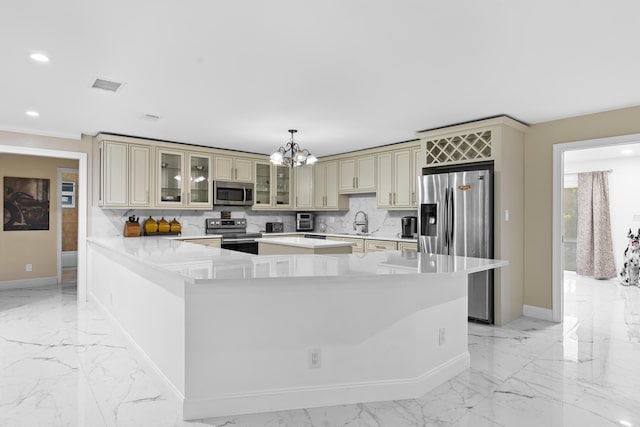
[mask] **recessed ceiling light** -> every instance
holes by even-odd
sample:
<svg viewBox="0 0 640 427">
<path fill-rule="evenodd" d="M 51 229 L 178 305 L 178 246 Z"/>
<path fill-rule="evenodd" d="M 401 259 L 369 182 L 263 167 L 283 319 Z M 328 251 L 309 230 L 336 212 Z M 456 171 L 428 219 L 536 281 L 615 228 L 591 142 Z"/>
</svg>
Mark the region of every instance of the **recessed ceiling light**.
<svg viewBox="0 0 640 427">
<path fill-rule="evenodd" d="M 34 53 L 30 54 L 30 56 L 31 59 L 37 62 L 45 63 L 50 61 L 49 57 L 43 54 L 39 53 Z"/>
<path fill-rule="evenodd" d="M 29 110 L 30 111 L 26 111 L 26 115 L 33 117 L 39 117 L 39 113 L 37 111 Z"/>
<path fill-rule="evenodd" d="M 624 154 L 632 154 L 633 152 L 634 151 L 630 149 L 627 149 L 623 150 L 619 153 Z"/>
</svg>

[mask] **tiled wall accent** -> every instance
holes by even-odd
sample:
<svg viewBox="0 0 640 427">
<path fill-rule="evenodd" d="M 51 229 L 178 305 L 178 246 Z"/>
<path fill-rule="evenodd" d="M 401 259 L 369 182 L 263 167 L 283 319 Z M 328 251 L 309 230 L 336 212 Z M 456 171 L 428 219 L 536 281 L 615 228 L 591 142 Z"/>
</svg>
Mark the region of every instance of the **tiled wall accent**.
<svg viewBox="0 0 640 427">
<path fill-rule="evenodd" d="M 91 218 L 92 222 L 90 236 L 117 236 L 122 235 L 124 224 L 129 215 L 139 216 L 141 224 L 150 216 L 157 220 L 163 217 L 169 221 L 175 218 L 182 224 L 183 235 L 201 235 L 205 233 L 204 226 L 205 218 L 221 217 L 220 211 L 231 211 L 232 217 L 246 217 L 248 224 L 247 231 L 252 232 L 264 231 L 266 222 L 283 222 L 285 232 L 295 232 L 295 212 L 276 212 L 254 211 L 240 207 L 215 207 L 213 211 L 148 210 L 140 209 L 131 210 L 119 209 L 104 209 L 97 207 L 91 207 Z M 319 232 L 319 222 L 325 222 L 328 233 L 352 233 L 355 214 L 359 209 L 367 213 L 369 220 L 369 231 L 386 236 L 394 236 L 400 233 L 400 217 L 417 214 L 414 210 L 404 211 L 377 210 L 375 194 L 350 195 L 350 210 L 341 212 L 317 212 L 315 232 Z"/>
</svg>

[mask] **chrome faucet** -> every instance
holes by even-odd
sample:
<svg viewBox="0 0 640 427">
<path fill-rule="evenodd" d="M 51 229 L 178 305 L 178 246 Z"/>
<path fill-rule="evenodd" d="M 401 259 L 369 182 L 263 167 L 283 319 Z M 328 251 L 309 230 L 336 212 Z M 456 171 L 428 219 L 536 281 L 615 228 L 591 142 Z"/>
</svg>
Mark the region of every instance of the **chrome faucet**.
<svg viewBox="0 0 640 427">
<path fill-rule="evenodd" d="M 354 217 L 353 229 L 357 231 L 357 226 L 362 226 L 361 232 L 363 233 L 367 233 L 368 231 L 368 218 L 367 214 L 363 211 L 357 211 Z M 365 217 L 364 218 L 363 220 L 358 221 L 358 215 L 361 214 Z"/>
</svg>

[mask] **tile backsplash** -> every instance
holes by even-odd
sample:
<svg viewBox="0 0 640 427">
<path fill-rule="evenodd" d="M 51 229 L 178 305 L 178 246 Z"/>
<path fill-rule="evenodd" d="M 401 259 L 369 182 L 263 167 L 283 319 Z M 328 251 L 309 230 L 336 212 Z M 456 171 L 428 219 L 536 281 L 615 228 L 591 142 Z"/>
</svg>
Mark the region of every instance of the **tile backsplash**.
<svg viewBox="0 0 640 427">
<path fill-rule="evenodd" d="M 231 217 L 246 217 L 248 222 L 247 231 L 252 232 L 264 231 L 266 222 L 284 222 L 284 232 L 295 232 L 295 211 L 255 211 L 241 207 L 214 207 L 213 211 L 152 210 L 148 209 L 104 209 L 93 206 L 91 210 L 91 216 L 90 235 L 100 237 L 122 235 L 124 224 L 130 214 L 139 216 L 141 224 L 150 216 L 157 220 L 163 217 L 169 221 L 175 218 L 182 224 L 182 234 L 186 236 L 205 234 L 204 226 L 205 218 L 220 217 L 222 211 L 231 211 Z M 354 233 L 353 224 L 356 212 L 361 210 L 368 214 L 369 231 L 382 236 L 395 236 L 401 232 L 400 217 L 417 214 L 415 210 L 391 211 L 377 209 L 375 193 L 360 195 L 350 195 L 350 211 L 330 212 L 316 212 L 315 231 L 319 233 L 319 223 L 324 222 L 327 228 L 326 233 Z"/>
</svg>

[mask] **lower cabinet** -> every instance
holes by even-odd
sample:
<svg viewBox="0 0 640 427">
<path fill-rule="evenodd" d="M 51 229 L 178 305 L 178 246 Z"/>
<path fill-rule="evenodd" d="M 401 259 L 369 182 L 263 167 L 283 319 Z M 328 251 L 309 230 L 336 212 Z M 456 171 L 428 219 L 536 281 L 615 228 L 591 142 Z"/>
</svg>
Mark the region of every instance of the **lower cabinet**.
<svg viewBox="0 0 640 427">
<path fill-rule="evenodd" d="M 367 239 L 365 242 L 365 252 L 387 251 L 388 250 L 398 250 L 397 242 L 393 241 L 380 240 L 372 239 Z"/>
<path fill-rule="evenodd" d="M 398 242 L 398 250 L 401 251 L 410 251 L 417 252 L 417 243 L 415 242 Z"/>
<path fill-rule="evenodd" d="M 181 239 L 181 241 L 185 242 L 198 244 L 211 247 L 220 248 L 221 248 L 221 239 L 219 238 L 196 238 L 192 239 Z"/>
<path fill-rule="evenodd" d="M 327 236 L 326 239 L 329 240 L 349 242 L 356 244 L 352 247 L 352 253 L 361 253 L 365 252 L 364 243 L 365 240 L 360 238 L 341 237 L 333 236 Z"/>
</svg>

